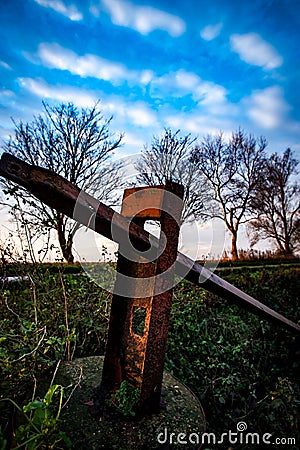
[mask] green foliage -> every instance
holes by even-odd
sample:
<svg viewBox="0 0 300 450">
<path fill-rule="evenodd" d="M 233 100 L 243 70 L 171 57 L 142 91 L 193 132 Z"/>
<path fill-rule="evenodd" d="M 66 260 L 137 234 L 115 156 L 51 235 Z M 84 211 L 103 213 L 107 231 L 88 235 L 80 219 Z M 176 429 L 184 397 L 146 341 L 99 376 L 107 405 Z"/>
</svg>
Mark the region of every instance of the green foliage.
<svg viewBox="0 0 300 450">
<path fill-rule="evenodd" d="M 126 417 L 133 417 L 137 414 L 135 410 L 138 403 L 140 394 L 138 388 L 135 387 L 126 380 L 121 383 L 120 387 L 112 397 L 109 402 L 111 405 L 115 406 L 122 415 Z"/>
<path fill-rule="evenodd" d="M 104 341 L 108 320 L 109 312 L 110 296 L 95 284 L 87 277 L 80 275 L 76 276 L 69 274 L 55 274 L 37 270 L 30 274 L 30 279 L 8 284 L 0 293 L 1 303 L 0 307 L 2 320 L 0 327 L 0 353 L 3 362 L 2 367 L 5 373 L 14 373 L 18 376 L 29 375 L 35 368 L 44 369 L 55 364 L 57 360 L 61 358 L 86 355 L 86 348 L 90 354 L 104 352 Z"/>
<path fill-rule="evenodd" d="M 42 263 L 37 265 L 32 263 L 18 262 L 20 263 L 9 262 L 0 264 L 0 276 L 19 276 L 22 274 L 35 273 L 38 271 L 39 274 L 45 274 L 46 276 L 50 274 L 57 274 L 61 273 L 68 274 L 75 274 L 84 272 L 81 265 L 77 263 L 72 264 L 58 263 Z"/>
<path fill-rule="evenodd" d="M 236 428 L 236 423 L 241 420 L 247 423 L 249 432 L 270 433 L 275 437 L 295 437 L 299 443 L 300 392 L 299 383 L 300 348 L 298 339 L 292 334 L 214 296 L 182 280 L 175 288 L 166 359 L 166 368 L 187 385 L 198 395 L 205 411 L 207 422 L 207 431 L 219 434 Z M 3 286 L 1 293 L 0 313 L 2 319 L 0 325 L 1 397 L 9 397 L 18 404 L 29 398 L 33 382 L 39 379 L 42 372 L 56 365 L 57 360 L 103 353 L 110 306 L 110 296 L 85 276 L 59 273 L 31 267 L 30 278 L 21 283 L 15 282 Z M 255 269 L 225 269 L 219 274 L 233 284 L 296 322 L 300 320 L 300 285 L 299 268 L 274 267 Z M 139 393 L 127 382 L 123 383 L 114 398 L 114 404 L 122 414 L 132 418 Z M 45 411 L 51 412 L 49 430 L 55 426 L 58 434 L 57 423 L 50 422 L 57 417 L 52 404 L 46 405 L 44 400 L 34 400 L 26 413 L 37 422 L 45 419 Z M 7 402 L 0 402 L 0 415 L 4 431 L 5 419 L 9 414 Z M 4 445 L 3 440 L 9 437 L 0 435 L 0 450 Z M 26 419 L 22 427 L 32 427 Z M 27 275 L 21 266 L 22 275 Z M 66 445 L 63 440 L 57 445 Z M 56 399 L 59 388 L 55 393 Z"/>
<path fill-rule="evenodd" d="M 171 327 L 168 340 L 167 368 L 181 380 L 190 386 L 200 399 L 205 411 L 209 431 L 220 435 L 230 429 L 234 430 L 238 421 L 242 420 L 247 423 L 249 432 L 271 433 L 274 437 L 295 437 L 298 442 L 300 438 L 299 427 L 300 399 L 299 376 L 300 353 L 299 342 L 295 336 L 281 328 L 270 324 L 235 306 L 230 306 L 227 302 L 198 289 L 184 281 L 175 288 Z M 255 271 L 245 269 L 228 273 L 227 278 L 230 282 L 297 322 L 300 318 L 299 297 L 300 288 L 299 269 L 277 269 L 263 269 Z"/>
<path fill-rule="evenodd" d="M 36 399 L 21 408 L 12 400 L 8 399 L 21 414 L 21 419 L 23 423 L 16 428 L 14 439 L 14 448 L 19 449 L 24 448 L 25 450 L 48 449 L 71 448 L 71 442 L 64 432 L 57 429 L 62 404 L 63 392 L 62 386 L 58 385 L 53 385 L 48 390 L 43 400 Z M 55 407 L 53 402 L 54 396 L 58 392 L 59 398 L 56 412 Z"/>
<path fill-rule="evenodd" d="M 28 399 L 34 385 L 43 373 L 57 364 L 58 360 L 103 353 L 105 344 L 105 335 L 108 323 L 110 299 L 109 295 L 96 285 L 87 276 L 58 273 L 50 273 L 46 270 L 39 270 L 39 266 L 31 266 L 31 272 L 24 272 L 24 266 L 20 264 L 20 275 L 29 277 L 21 282 L 17 281 L 3 285 L 0 295 L 0 314 L 2 319 L 0 323 L 0 359 L 1 389 L 0 398 L 10 398 L 18 403 L 24 399 Z M 0 421 L 5 428 L 8 418 L 12 413 L 7 404 L 0 404 Z"/>
</svg>

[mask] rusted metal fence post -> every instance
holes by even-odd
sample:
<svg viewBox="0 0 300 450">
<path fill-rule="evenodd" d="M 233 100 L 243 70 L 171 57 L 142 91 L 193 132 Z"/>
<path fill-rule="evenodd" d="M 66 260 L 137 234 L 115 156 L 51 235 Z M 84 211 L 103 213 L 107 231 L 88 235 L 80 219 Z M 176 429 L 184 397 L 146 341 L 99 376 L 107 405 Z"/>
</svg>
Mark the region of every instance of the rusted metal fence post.
<svg viewBox="0 0 300 450">
<path fill-rule="evenodd" d="M 129 189 L 125 190 L 122 205 L 122 215 L 133 220 L 137 224 L 144 225 L 145 221 L 150 219 L 159 220 L 161 228 L 160 242 L 155 260 L 150 262 L 125 243 L 120 243 L 117 266 L 117 276 L 112 303 L 106 350 L 100 392 L 113 393 L 120 385 L 122 381 L 126 380 L 139 389 L 140 397 L 138 408 L 139 413 L 150 413 L 159 411 L 164 362 L 172 301 L 172 291 L 174 280 L 179 232 L 179 226 L 182 209 L 183 187 L 176 183 L 169 182 L 164 186 Z M 139 327 L 135 323 L 137 315 L 141 315 Z"/>
</svg>

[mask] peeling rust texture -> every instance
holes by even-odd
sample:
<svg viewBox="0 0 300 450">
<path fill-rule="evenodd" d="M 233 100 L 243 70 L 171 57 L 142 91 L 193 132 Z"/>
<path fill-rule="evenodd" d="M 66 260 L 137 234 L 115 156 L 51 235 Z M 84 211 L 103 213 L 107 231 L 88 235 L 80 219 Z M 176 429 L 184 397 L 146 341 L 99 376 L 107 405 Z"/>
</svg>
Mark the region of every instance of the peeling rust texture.
<svg viewBox="0 0 300 450">
<path fill-rule="evenodd" d="M 135 222 L 143 226 L 143 220 L 155 220 L 155 219 L 159 220 L 161 216 L 161 211 L 163 199 L 163 192 L 164 186 L 157 186 L 153 187 L 147 187 L 133 188 L 125 189 L 124 194 L 123 200 L 122 209 L 121 213 L 128 218 L 135 218 L 140 219 Z"/>
<path fill-rule="evenodd" d="M 145 413 L 158 412 L 160 405 L 160 400 L 163 371 L 172 300 L 172 288 L 174 279 L 179 231 L 179 226 L 182 208 L 183 186 L 170 182 L 163 186 L 152 188 L 142 188 L 125 190 L 122 206 L 122 213 L 125 217 L 129 218 L 142 227 L 147 219 L 155 219 L 160 221 L 161 231 L 165 236 L 168 243 L 161 239 L 158 251 L 159 256 L 153 262 L 149 262 L 140 255 L 138 261 L 131 261 L 131 255 L 127 253 L 125 258 L 120 247 L 117 266 L 118 273 L 122 273 L 132 278 L 132 284 L 136 278 L 146 278 L 153 277 L 153 285 L 145 284 L 144 296 L 125 298 L 118 295 L 113 296 L 111 313 L 102 379 L 102 388 L 111 391 L 116 390 L 123 380 L 127 380 L 140 390 L 140 397 L 139 410 Z M 132 326 L 133 316 L 135 308 L 145 308 L 145 321 L 142 335 L 133 332 Z M 156 289 L 162 290 L 163 294 L 155 295 Z M 129 292 L 135 292 L 133 287 Z M 170 197 L 169 192 L 175 194 Z"/>
<path fill-rule="evenodd" d="M 161 227 L 161 231 L 166 237 L 166 245 L 160 249 L 162 252 L 156 262 L 156 266 L 155 275 L 161 275 L 155 278 L 155 292 L 163 292 L 153 296 L 151 313 L 145 355 L 143 377 L 141 389 L 140 403 L 140 407 L 143 412 L 150 413 L 158 412 L 160 405 L 160 400 L 165 356 L 172 302 L 172 298 L 179 233 L 182 208 L 182 202 L 184 190 L 182 185 L 169 182 L 165 185 L 165 190 L 175 195 L 163 195 L 163 201 L 160 221 Z M 164 245 L 162 238 L 159 245 Z"/>
</svg>

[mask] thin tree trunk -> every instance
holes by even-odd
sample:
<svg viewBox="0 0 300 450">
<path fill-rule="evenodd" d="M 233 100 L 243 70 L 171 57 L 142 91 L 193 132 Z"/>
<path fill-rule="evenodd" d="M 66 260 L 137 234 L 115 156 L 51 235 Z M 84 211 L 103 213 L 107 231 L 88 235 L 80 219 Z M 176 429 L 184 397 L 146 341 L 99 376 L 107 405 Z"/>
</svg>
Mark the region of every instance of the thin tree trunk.
<svg viewBox="0 0 300 450">
<path fill-rule="evenodd" d="M 232 230 L 234 231 L 231 231 L 232 235 L 232 239 L 231 244 L 232 244 L 231 249 L 231 254 L 233 262 L 238 260 L 237 241 L 237 234 L 236 230 Z"/>
<path fill-rule="evenodd" d="M 56 229 L 58 235 L 58 239 L 63 256 L 67 263 L 71 263 L 70 264 L 74 262 L 74 257 L 72 251 L 73 240 L 73 236 L 71 235 L 68 236 L 68 239 L 66 239 L 64 226 L 63 219 L 64 216 L 60 213 L 57 217 Z"/>
<path fill-rule="evenodd" d="M 280 184 L 280 197 L 282 213 L 282 217 L 284 233 L 284 254 L 289 255 L 292 253 L 290 243 L 290 236 L 289 236 L 287 219 L 286 210 L 285 195 L 284 188 L 282 184 Z"/>
</svg>

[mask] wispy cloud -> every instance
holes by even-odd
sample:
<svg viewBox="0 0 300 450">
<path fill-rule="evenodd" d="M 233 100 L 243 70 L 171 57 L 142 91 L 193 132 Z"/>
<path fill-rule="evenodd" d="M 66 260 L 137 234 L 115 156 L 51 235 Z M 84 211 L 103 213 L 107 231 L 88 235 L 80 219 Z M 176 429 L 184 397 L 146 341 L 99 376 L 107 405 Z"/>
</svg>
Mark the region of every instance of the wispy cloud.
<svg viewBox="0 0 300 450">
<path fill-rule="evenodd" d="M 142 84 L 148 84 L 150 81 L 152 76 L 152 72 L 145 70 L 139 72 L 128 70 L 124 65 L 104 59 L 96 55 L 88 54 L 81 56 L 77 54 L 73 51 L 65 48 L 56 43 L 40 43 L 38 50 L 38 55 L 42 63 L 48 67 L 68 71 L 73 74 L 78 75 L 83 78 L 88 77 L 92 77 L 110 82 L 113 84 L 118 84 L 124 81 L 130 81 L 132 80 L 140 82 Z"/>
<path fill-rule="evenodd" d="M 91 54 L 87 54 L 83 56 L 79 56 L 73 51 L 65 48 L 56 43 L 49 44 L 47 43 L 43 43 L 39 45 L 38 54 L 42 62 L 50 68 L 56 68 L 62 70 L 66 70 L 82 77 L 92 77 L 109 81 L 122 79 L 129 75 L 126 70 L 121 64 L 115 63 L 105 60 L 98 56 Z"/>
<path fill-rule="evenodd" d="M 279 86 L 274 86 L 261 90 L 255 90 L 250 97 L 245 100 L 247 107 L 248 116 L 259 126 L 266 129 L 274 129 L 280 126 L 283 126 L 286 114 L 290 109 L 290 107 L 284 98 L 284 94 L 282 88 Z"/>
<path fill-rule="evenodd" d="M 114 24 L 127 27 L 132 28 L 142 34 L 146 35 L 153 31 L 158 29 L 163 30 L 170 34 L 173 37 L 177 37 L 183 34 L 186 28 L 185 23 L 182 19 L 178 17 L 161 10 L 147 6 L 140 6 L 121 0 L 102 0 L 102 3 L 109 13 Z"/>
<path fill-rule="evenodd" d="M 267 70 L 275 69 L 281 66 L 283 62 L 282 56 L 278 53 L 276 49 L 267 42 L 262 39 L 259 34 L 253 33 L 249 33 L 247 34 L 233 34 L 230 39 L 231 46 L 232 50 L 238 53 L 241 59 L 249 64 L 251 64 L 262 67 Z"/>
<path fill-rule="evenodd" d="M 4 69 L 11 70 L 12 70 L 12 68 L 9 64 L 4 61 L 0 61 L 0 66 L 4 68 Z"/>
<path fill-rule="evenodd" d="M 107 96 L 103 101 L 103 106 L 106 111 L 118 118 L 118 119 L 123 125 L 129 124 L 130 126 L 134 125 L 140 127 L 155 127 L 157 124 L 157 117 L 156 113 L 147 103 L 140 101 L 134 101 L 128 102 L 124 97 L 120 96 Z"/>
<path fill-rule="evenodd" d="M 208 81 L 202 81 L 198 86 L 195 91 L 194 95 L 198 102 L 204 105 L 210 106 L 219 105 L 225 102 L 227 93 L 226 89 L 222 86 L 212 82 Z"/>
<path fill-rule="evenodd" d="M 229 136 L 232 131 L 235 127 L 234 123 L 230 117 L 226 117 L 226 115 L 219 117 L 213 114 L 208 114 L 204 112 L 193 110 L 195 111 L 178 113 L 173 112 L 166 116 L 166 125 L 174 129 L 179 129 L 185 133 L 191 133 L 195 136 L 200 138 L 208 134 L 214 134 L 222 130 L 225 136 Z"/>
<path fill-rule="evenodd" d="M 19 78 L 18 81 L 22 88 L 39 97 L 42 99 L 50 99 L 51 101 L 68 102 L 72 102 L 80 107 L 88 107 L 93 106 L 98 99 L 95 91 L 89 91 L 70 86 L 58 85 L 51 85 L 41 78 L 36 79 L 30 78 Z M 129 104 L 122 97 L 112 96 L 107 96 L 105 97 L 101 96 L 101 109 L 106 113 L 110 115 L 118 116 L 122 123 L 128 123 L 143 127 L 153 127 L 157 122 L 155 112 L 150 109 L 144 102 L 133 102 Z"/>
<path fill-rule="evenodd" d="M 126 146 L 132 148 L 136 148 L 140 151 L 144 148 L 145 142 L 145 141 L 138 136 L 132 132 L 130 132 L 126 131 L 123 141 Z"/>
<path fill-rule="evenodd" d="M 156 120 L 156 116 L 154 112 L 149 108 L 147 106 L 140 103 L 135 103 L 135 104 L 127 108 L 127 113 L 129 117 L 129 118 L 134 124 L 138 126 L 149 127 L 155 125 Z"/>
<path fill-rule="evenodd" d="M 12 91 L 7 89 L 4 89 L 0 90 L 0 98 L 11 98 L 16 96 L 16 94 Z"/>
<path fill-rule="evenodd" d="M 219 35 L 222 28 L 222 23 L 218 23 L 214 25 L 208 25 L 200 31 L 200 35 L 204 40 L 209 41 L 213 40 L 214 39 Z"/>
<path fill-rule="evenodd" d="M 77 105 L 81 107 L 88 107 L 94 105 L 97 100 L 95 93 L 87 91 L 73 87 L 58 85 L 50 85 L 42 79 L 24 78 L 19 78 L 18 81 L 22 88 L 23 88 L 42 99 L 47 99 L 56 100 L 62 102 L 73 102 Z"/>
<path fill-rule="evenodd" d="M 69 18 L 70 20 L 75 21 L 79 21 L 83 19 L 83 15 L 82 14 L 77 8 L 75 5 L 69 5 L 67 6 L 63 1 L 59 0 L 33 0 L 41 6 L 52 9 L 57 12 Z"/>
<path fill-rule="evenodd" d="M 219 106 L 228 100 L 226 98 L 227 93 L 226 89 L 222 86 L 213 82 L 203 80 L 195 73 L 186 71 L 181 69 L 181 70 L 167 74 L 152 80 L 153 94 L 154 96 L 163 97 L 167 95 L 175 98 L 179 98 L 186 95 L 191 96 L 196 103 L 200 106 L 213 107 L 217 105 Z"/>
<path fill-rule="evenodd" d="M 200 78 L 195 74 L 192 72 L 188 72 L 182 69 L 174 73 L 171 73 L 165 76 L 160 79 L 163 85 L 165 81 L 169 84 L 171 88 L 174 87 L 178 88 L 183 91 L 191 92 L 199 86 L 200 82 Z"/>
</svg>

